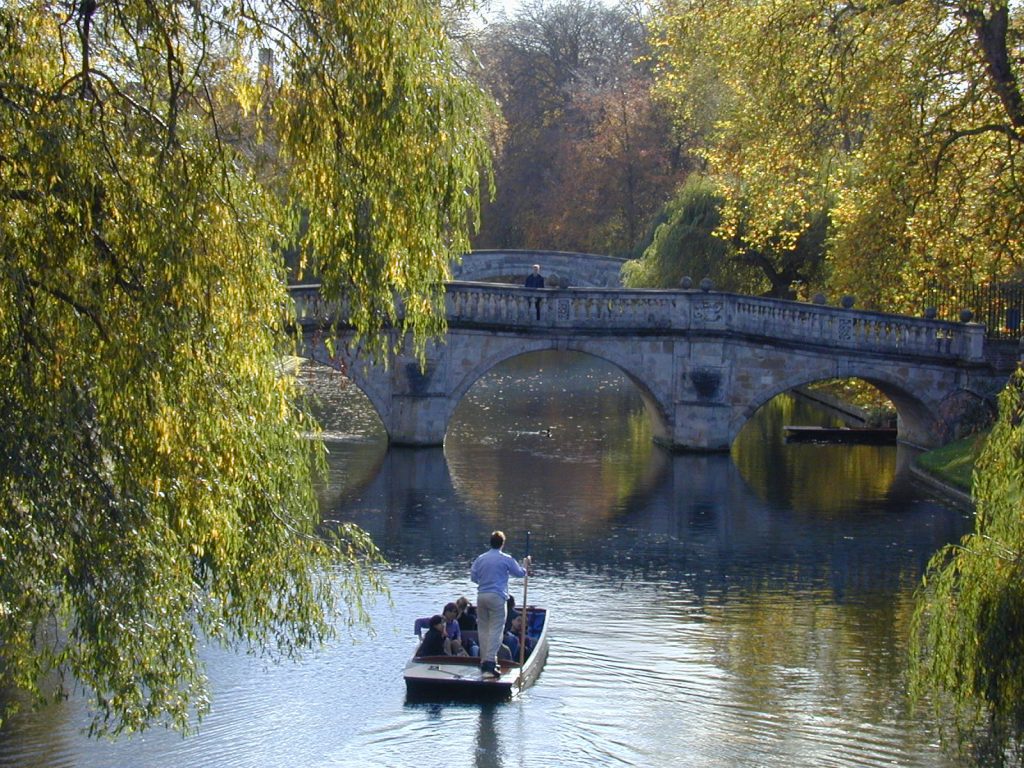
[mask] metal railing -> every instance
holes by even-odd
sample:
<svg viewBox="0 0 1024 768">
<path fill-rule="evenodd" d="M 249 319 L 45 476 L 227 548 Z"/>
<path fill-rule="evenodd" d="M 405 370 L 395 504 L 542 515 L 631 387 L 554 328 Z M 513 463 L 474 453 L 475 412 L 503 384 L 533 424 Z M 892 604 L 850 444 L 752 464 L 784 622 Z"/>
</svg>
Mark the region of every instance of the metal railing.
<svg viewBox="0 0 1024 768">
<path fill-rule="evenodd" d="M 1021 337 L 1024 318 L 1024 283 L 992 283 L 987 285 L 973 286 L 953 286 L 934 284 L 927 286 L 925 294 L 925 306 L 935 308 L 937 318 L 953 321 L 961 319 L 963 310 L 971 311 L 973 321 L 986 325 L 987 338 L 998 340 L 1015 340 Z"/>
</svg>

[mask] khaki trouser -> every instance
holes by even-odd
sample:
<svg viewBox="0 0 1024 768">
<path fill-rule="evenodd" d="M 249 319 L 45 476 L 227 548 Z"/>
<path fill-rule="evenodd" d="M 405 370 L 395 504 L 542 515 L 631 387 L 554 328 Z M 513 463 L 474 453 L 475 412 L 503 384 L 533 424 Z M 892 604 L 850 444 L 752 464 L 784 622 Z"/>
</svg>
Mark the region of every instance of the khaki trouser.
<svg viewBox="0 0 1024 768">
<path fill-rule="evenodd" d="M 500 594 L 489 592 L 477 594 L 477 611 L 478 633 L 480 648 L 480 657 L 482 665 L 488 662 L 495 665 L 503 636 L 507 609 L 506 599 Z"/>
</svg>

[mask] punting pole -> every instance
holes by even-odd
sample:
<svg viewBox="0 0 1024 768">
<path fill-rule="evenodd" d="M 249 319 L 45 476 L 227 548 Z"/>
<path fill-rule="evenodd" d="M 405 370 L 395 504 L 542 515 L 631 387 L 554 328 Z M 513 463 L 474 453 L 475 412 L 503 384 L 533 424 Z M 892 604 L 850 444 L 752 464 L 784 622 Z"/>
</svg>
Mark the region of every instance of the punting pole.
<svg viewBox="0 0 1024 768">
<path fill-rule="evenodd" d="M 527 601 L 528 593 L 529 572 L 527 567 L 527 573 L 524 577 L 524 587 L 522 609 L 521 615 L 519 660 L 520 666 L 520 675 L 518 681 L 521 689 L 525 681 L 522 673 L 525 662 L 526 642 L 526 631 L 528 620 L 528 605 Z M 530 542 L 530 531 L 526 531 L 526 552 L 524 559 L 529 556 Z"/>
</svg>

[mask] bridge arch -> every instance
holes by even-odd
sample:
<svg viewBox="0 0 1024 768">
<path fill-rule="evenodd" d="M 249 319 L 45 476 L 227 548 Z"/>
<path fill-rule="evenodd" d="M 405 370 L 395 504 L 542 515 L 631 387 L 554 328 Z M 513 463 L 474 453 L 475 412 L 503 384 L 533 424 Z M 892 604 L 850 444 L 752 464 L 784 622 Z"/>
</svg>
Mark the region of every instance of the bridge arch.
<svg viewBox="0 0 1024 768">
<path fill-rule="evenodd" d="M 651 385 L 637 358 L 631 354 L 623 354 L 623 350 L 584 342 L 567 344 L 565 348 L 583 353 L 606 362 L 618 369 L 634 385 L 643 402 L 651 424 L 653 441 L 666 445 L 672 445 L 672 404 L 670 399 L 665 398 L 665 392 L 658 393 Z"/>
<path fill-rule="evenodd" d="M 381 377 L 373 374 L 370 367 L 360 362 L 357 355 L 337 343 L 332 351 L 326 343 L 327 335 L 320 331 L 312 334 L 300 350 L 302 356 L 319 365 L 331 368 L 343 374 L 368 400 L 387 431 L 387 418 L 389 414 L 390 393 L 383 383 Z"/>
<path fill-rule="evenodd" d="M 447 397 L 433 399 L 436 426 L 431 444 L 442 444 L 454 413 L 471 388 L 492 370 L 504 362 L 537 352 L 551 351 L 580 353 L 607 363 L 620 372 L 635 388 L 642 401 L 651 424 L 653 438 L 659 442 L 668 442 L 672 434 L 668 418 L 669 408 L 650 388 L 634 369 L 630 361 L 585 344 L 571 344 L 548 339 L 536 339 L 527 341 L 518 340 L 490 349 L 487 354 L 476 358 L 471 366 L 459 367 L 459 374 L 450 381 Z M 307 348 L 307 356 L 318 363 L 343 372 L 366 397 L 387 429 L 394 419 L 393 400 L 390 392 L 380 386 L 381 381 L 376 368 L 366 366 L 350 351 L 331 355 L 323 343 Z M 414 381 L 423 376 L 419 370 L 418 363 L 404 362 L 405 377 Z M 394 438 L 389 428 L 389 437 Z"/>
<path fill-rule="evenodd" d="M 834 361 L 822 360 L 818 371 L 803 369 L 797 372 L 775 377 L 769 386 L 749 396 L 748 404 L 736 411 L 729 430 L 729 442 L 734 441 L 744 425 L 764 405 L 777 395 L 821 381 L 837 379 L 859 379 L 873 386 L 891 401 L 897 414 L 897 430 L 899 442 L 923 447 L 942 444 L 956 438 L 963 422 L 983 420 L 979 413 L 991 414 L 991 399 L 967 389 L 948 390 L 939 398 L 920 396 L 919 391 L 935 391 L 921 385 L 922 370 L 876 363 L 856 362 L 837 367 Z"/>
<path fill-rule="evenodd" d="M 653 436 L 660 441 L 666 439 L 670 433 L 666 407 L 640 376 L 631 368 L 630 363 L 583 344 L 566 343 L 548 339 L 536 339 L 526 343 L 516 344 L 493 350 L 487 356 L 480 358 L 473 366 L 463 370 L 458 381 L 453 383 L 450 408 L 446 410 L 444 430 L 447 434 L 447 426 L 459 404 L 474 385 L 496 367 L 507 361 L 537 352 L 550 351 L 579 353 L 606 362 L 617 370 L 633 385 L 645 406 L 645 410 L 650 420 Z"/>
</svg>

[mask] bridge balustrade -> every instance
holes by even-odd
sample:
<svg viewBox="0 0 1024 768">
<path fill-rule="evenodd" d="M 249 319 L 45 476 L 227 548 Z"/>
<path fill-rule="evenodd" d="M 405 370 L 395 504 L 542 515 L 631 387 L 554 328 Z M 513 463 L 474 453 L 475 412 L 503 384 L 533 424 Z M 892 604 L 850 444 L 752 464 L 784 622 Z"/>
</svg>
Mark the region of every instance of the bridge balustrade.
<svg viewBox="0 0 1024 768">
<path fill-rule="evenodd" d="M 794 302 L 716 293 L 734 306 L 735 322 L 730 324 L 730 331 L 779 339 L 826 344 L 842 348 L 930 357 L 952 358 L 974 361 L 982 360 L 984 343 L 984 327 L 976 324 L 962 324 L 880 313 L 811 305 Z"/>
<path fill-rule="evenodd" d="M 950 322 L 723 293 L 690 291 L 595 289 L 534 290 L 490 284 L 459 282 L 446 285 L 446 320 L 453 326 L 529 332 L 546 329 L 593 334 L 599 332 L 650 334 L 695 332 L 714 335 L 735 335 L 888 354 L 980 361 L 984 350 L 984 326 Z M 297 286 L 291 289 L 301 323 L 326 323 L 343 316 L 340 304 L 323 301 L 317 286 Z"/>
</svg>

